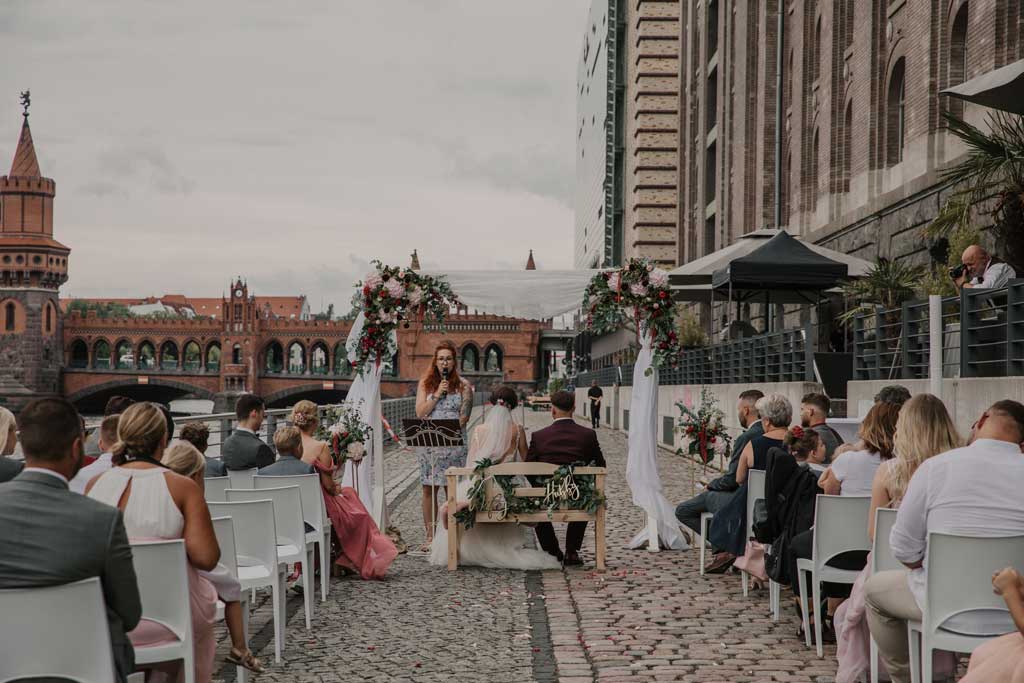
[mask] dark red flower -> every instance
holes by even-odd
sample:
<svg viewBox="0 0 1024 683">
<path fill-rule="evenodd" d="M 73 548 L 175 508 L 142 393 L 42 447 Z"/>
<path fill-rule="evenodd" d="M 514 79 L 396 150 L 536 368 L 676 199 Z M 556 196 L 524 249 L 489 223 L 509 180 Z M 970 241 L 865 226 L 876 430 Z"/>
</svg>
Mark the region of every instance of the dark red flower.
<svg viewBox="0 0 1024 683">
<path fill-rule="evenodd" d="M 658 297 L 661 299 L 665 299 L 668 298 L 668 293 L 663 290 L 658 293 Z"/>
</svg>

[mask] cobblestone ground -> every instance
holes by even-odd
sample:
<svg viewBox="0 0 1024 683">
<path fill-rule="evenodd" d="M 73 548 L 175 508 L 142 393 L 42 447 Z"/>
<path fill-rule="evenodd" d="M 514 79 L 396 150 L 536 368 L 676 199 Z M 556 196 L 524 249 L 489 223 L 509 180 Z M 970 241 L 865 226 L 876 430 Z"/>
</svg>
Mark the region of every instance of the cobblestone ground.
<svg viewBox="0 0 1024 683">
<path fill-rule="evenodd" d="M 632 505 L 625 481 L 625 435 L 602 428 L 598 434 L 609 461 L 608 572 L 598 575 L 591 565 L 564 571 L 528 572 L 465 568 L 453 573 L 428 565 L 423 557 L 399 556 L 384 582 L 366 582 L 350 578 L 333 578 L 328 603 L 316 602 L 312 631 L 305 631 L 299 595 L 289 597 L 287 641 L 282 663 L 274 665 L 269 603 L 261 593 L 251 619 L 253 645 L 269 668 L 259 681 L 558 681 L 567 682 L 633 680 L 831 682 L 835 671 L 834 645 L 820 660 L 796 638 L 798 619 L 784 592 L 782 620 L 772 623 L 765 589 L 743 598 L 739 575 L 699 576 L 697 550 L 655 553 L 624 548 L 627 541 L 643 525 L 643 515 Z M 390 516 L 412 548 L 423 539 L 415 461 L 411 453 L 395 452 L 388 454 Z M 692 470 L 683 460 L 662 452 L 660 467 L 667 494 L 673 503 L 690 495 Z M 547 414 L 526 414 L 528 428 L 538 429 L 550 422 Z M 234 680 L 234 667 L 224 666 L 217 680 Z M 585 558 L 593 559 L 593 536 L 589 534 L 584 546 Z M 221 629 L 220 655 L 228 649 Z"/>
</svg>

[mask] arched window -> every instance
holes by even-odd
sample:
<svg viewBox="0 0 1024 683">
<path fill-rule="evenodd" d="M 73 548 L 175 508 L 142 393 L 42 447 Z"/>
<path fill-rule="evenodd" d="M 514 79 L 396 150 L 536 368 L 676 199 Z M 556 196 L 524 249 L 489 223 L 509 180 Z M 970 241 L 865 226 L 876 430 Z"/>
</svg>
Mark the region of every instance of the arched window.
<svg viewBox="0 0 1024 683">
<path fill-rule="evenodd" d="M 892 71 L 887 92 L 886 109 L 886 166 L 893 166 L 902 162 L 904 149 L 905 132 L 905 59 L 901 57 L 896 63 Z"/>
<path fill-rule="evenodd" d="M 44 330 L 46 334 L 51 334 L 53 331 L 53 307 L 52 302 L 47 302 L 45 309 L 45 313 Z"/>
<path fill-rule="evenodd" d="M 844 3 L 844 18 L 845 28 L 844 45 L 847 49 L 852 46 L 853 42 L 855 22 L 855 0 L 846 0 Z"/>
<path fill-rule="evenodd" d="M 218 372 L 221 364 L 221 348 L 219 343 L 213 342 L 207 348 L 205 365 L 207 372 Z"/>
<path fill-rule="evenodd" d="M 812 211 L 816 208 L 816 204 L 819 190 L 819 179 L 818 175 L 820 150 L 819 145 L 819 130 L 815 129 L 813 135 L 813 139 L 811 152 L 809 182 L 810 180 L 810 207 Z"/>
<path fill-rule="evenodd" d="M 7 302 L 4 307 L 4 330 L 7 332 L 14 332 L 16 329 L 16 324 L 17 306 L 12 302 Z"/>
<path fill-rule="evenodd" d="M 329 359 L 327 345 L 317 342 L 312 348 L 310 356 L 310 367 L 312 374 L 325 375 L 329 373 Z"/>
<path fill-rule="evenodd" d="M 952 24 L 950 39 L 950 51 L 948 63 L 948 78 L 947 87 L 951 87 L 959 84 L 966 80 L 967 66 L 968 3 L 964 2 L 958 11 Z M 964 104 L 962 99 L 947 96 L 945 99 L 949 112 L 959 118 L 963 118 Z"/>
<path fill-rule="evenodd" d="M 188 341 L 184 347 L 183 354 L 183 363 L 186 370 L 194 372 L 199 370 L 202 365 L 202 353 L 201 348 L 196 341 Z"/>
<path fill-rule="evenodd" d="M 821 47 L 822 18 L 819 16 L 816 22 L 814 33 L 812 48 L 812 52 L 810 56 L 812 81 L 818 81 L 820 77 Z"/>
<path fill-rule="evenodd" d="M 462 372 L 475 372 L 479 370 L 479 353 L 475 346 L 467 344 L 462 350 L 460 367 Z"/>
<path fill-rule="evenodd" d="M 347 357 L 346 347 L 344 342 L 339 342 L 334 346 L 333 369 L 334 374 L 339 375 L 347 375 L 351 372 L 351 367 Z"/>
<path fill-rule="evenodd" d="M 109 369 L 111 366 L 111 349 L 108 341 L 101 339 L 94 344 L 93 355 L 93 367 L 100 369 Z"/>
<path fill-rule="evenodd" d="M 290 344 L 287 351 L 288 367 L 288 373 L 301 374 L 306 371 L 306 362 L 305 347 L 297 341 Z"/>
<path fill-rule="evenodd" d="M 169 370 L 177 369 L 179 362 L 179 353 L 177 345 L 172 341 L 168 340 L 162 344 L 160 352 L 160 369 Z"/>
<path fill-rule="evenodd" d="M 271 374 L 275 374 L 283 372 L 284 368 L 284 355 L 282 346 L 278 342 L 274 341 L 266 347 L 264 368 L 266 373 Z"/>
<path fill-rule="evenodd" d="M 138 355 L 138 369 L 151 369 L 156 367 L 156 356 L 155 349 L 152 343 L 147 341 L 140 344 Z"/>
<path fill-rule="evenodd" d="M 133 367 L 135 362 L 135 358 L 131 344 L 128 340 L 120 340 L 115 347 L 116 369 L 129 369 Z"/>
<path fill-rule="evenodd" d="M 782 226 L 788 226 L 790 218 L 790 205 L 791 201 L 790 196 L 791 189 L 792 153 L 787 151 L 784 161 L 782 172 L 781 210 L 780 214 L 781 216 Z"/>
<path fill-rule="evenodd" d="M 853 123 L 852 100 L 847 105 L 844 119 L 842 153 L 842 168 L 841 191 L 845 193 L 850 191 L 850 186 L 852 174 L 852 131 Z"/>
<path fill-rule="evenodd" d="M 485 362 L 484 366 L 486 372 L 501 372 L 503 368 L 503 355 L 501 349 L 495 344 L 490 344 L 485 351 Z"/>
<path fill-rule="evenodd" d="M 86 343 L 80 339 L 72 341 L 70 356 L 70 367 L 80 369 L 87 368 L 89 364 L 89 352 Z"/>
<path fill-rule="evenodd" d="M 399 377 L 399 356 L 397 352 L 391 359 L 385 360 L 382 364 L 382 375 L 388 377 Z"/>
<path fill-rule="evenodd" d="M 242 364 L 242 350 L 240 344 L 234 344 L 232 351 L 232 363 L 236 365 Z"/>
</svg>

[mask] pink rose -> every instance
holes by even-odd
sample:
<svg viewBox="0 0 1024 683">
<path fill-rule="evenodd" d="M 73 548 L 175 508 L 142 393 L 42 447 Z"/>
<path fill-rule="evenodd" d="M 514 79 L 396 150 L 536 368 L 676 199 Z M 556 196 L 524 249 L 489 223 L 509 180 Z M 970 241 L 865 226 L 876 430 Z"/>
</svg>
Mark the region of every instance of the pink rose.
<svg viewBox="0 0 1024 683">
<path fill-rule="evenodd" d="M 414 306 L 418 306 L 422 301 L 423 293 L 421 289 L 416 286 L 408 291 L 407 295 L 410 305 Z"/>
<path fill-rule="evenodd" d="M 372 290 L 374 290 L 381 286 L 383 282 L 382 278 L 378 272 L 372 272 L 365 277 L 364 284 Z"/>
<path fill-rule="evenodd" d="M 614 272 L 616 273 L 612 273 L 608 280 L 608 286 L 611 291 L 615 292 L 619 292 L 621 276 L 619 272 Z"/>
<path fill-rule="evenodd" d="M 667 286 L 669 282 L 669 273 L 663 269 L 657 268 L 649 274 L 649 280 L 651 285 L 657 288 L 662 288 Z"/>
<path fill-rule="evenodd" d="M 635 296 L 642 296 L 646 295 L 647 291 L 647 287 L 640 283 L 634 283 L 630 288 L 630 292 Z"/>
<path fill-rule="evenodd" d="M 394 278 L 390 278 L 384 285 L 390 297 L 398 299 L 402 297 L 404 293 L 404 288 L 401 282 Z"/>
</svg>

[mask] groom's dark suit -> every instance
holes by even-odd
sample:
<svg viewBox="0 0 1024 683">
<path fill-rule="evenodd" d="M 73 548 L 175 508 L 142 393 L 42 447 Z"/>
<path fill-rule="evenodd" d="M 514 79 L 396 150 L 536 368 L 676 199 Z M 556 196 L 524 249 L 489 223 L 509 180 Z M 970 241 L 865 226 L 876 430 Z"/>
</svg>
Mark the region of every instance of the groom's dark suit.
<svg viewBox="0 0 1024 683">
<path fill-rule="evenodd" d="M 596 432 L 589 428 L 576 424 L 572 418 L 562 418 L 556 420 L 548 427 L 535 432 L 532 436 L 526 458 L 526 462 L 542 462 L 560 465 L 579 463 L 604 467 L 606 463 L 598 442 Z M 537 524 L 535 530 L 540 546 L 548 553 L 562 559 L 562 554 L 551 523 L 545 522 Z M 577 553 L 581 547 L 588 522 L 569 522 L 566 534 L 566 553 Z"/>
</svg>

